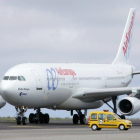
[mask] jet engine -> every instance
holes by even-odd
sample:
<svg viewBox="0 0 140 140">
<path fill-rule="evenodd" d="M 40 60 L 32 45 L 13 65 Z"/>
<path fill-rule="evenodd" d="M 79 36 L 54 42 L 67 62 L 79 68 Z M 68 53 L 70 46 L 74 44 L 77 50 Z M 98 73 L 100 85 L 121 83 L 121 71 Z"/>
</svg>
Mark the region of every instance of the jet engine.
<svg viewBox="0 0 140 140">
<path fill-rule="evenodd" d="M 0 109 L 5 106 L 6 102 L 1 96 L 0 94 Z"/>
<path fill-rule="evenodd" d="M 118 103 L 118 107 L 120 111 L 123 115 L 127 115 L 128 116 L 132 115 L 136 113 L 140 110 L 140 100 L 135 97 L 126 97 L 124 98 Z"/>
</svg>

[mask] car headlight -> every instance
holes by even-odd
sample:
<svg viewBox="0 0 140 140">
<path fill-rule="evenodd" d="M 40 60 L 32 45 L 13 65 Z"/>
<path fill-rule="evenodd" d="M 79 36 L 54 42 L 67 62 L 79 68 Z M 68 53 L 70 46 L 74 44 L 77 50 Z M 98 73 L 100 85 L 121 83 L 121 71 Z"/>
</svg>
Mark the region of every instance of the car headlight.
<svg viewBox="0 0 140 140">
<path fill-rule="evenodd" d="M 126 120 L 126 123 L 128 123 L 130 122 Z"/>
</svg>

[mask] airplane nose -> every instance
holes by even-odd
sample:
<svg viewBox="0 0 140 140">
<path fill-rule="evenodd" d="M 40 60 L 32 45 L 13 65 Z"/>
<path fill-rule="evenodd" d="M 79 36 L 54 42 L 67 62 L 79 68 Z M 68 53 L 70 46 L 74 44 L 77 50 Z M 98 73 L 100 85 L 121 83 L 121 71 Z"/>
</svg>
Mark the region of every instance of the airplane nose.
<svg viewBox="0 0 140 140">
<path fill-rule="evenodd" d="M 0 96 L 1 94 L 1 82 L 0 84 Z"/>
<path fill-rule="evenodd" d="M 10 102 L 12 101 L 12 97 L 14 96 L 12 96 L 15 91 L 13 91 L 12 85 L 7 82 L 1 82 L 1 87 L 0 85 L 1 90 L 0 88 L 0 93 L 2 97 L 5 101 Z"/>
<path fill-rule="evenodd" d="M 2 92 L 1 87 L 1 83 L 0 86 L 0 108 L 1 108 L 6 105 L 6 101 L 1 97 Z"/>
<path fill-rule="evenodd" d="M 10 92 L 9 91 L 9 87 L 8 89 L 9 85 L 4 82 L 1 82 L 0 89 L 0 93 L 3 98 L 6 99 L 9 97 Z"/>
<path fill-rule="evenodd" d="M 12 81 L 2 81 L 1 84 L 0 88 L 1 86 L 1 95 L 4 100 L 12 105 L 17 106 L 18 106 L 18 102 L 19 98 L 16 86 L 18 84 L 16 82 Z"/>
<path fill-rule="evenodd" d="M 0 109 L 4 106 L 6 105 L 6 100 L 5 102 L 1 96 L 0 97 Z"/>
</svg>

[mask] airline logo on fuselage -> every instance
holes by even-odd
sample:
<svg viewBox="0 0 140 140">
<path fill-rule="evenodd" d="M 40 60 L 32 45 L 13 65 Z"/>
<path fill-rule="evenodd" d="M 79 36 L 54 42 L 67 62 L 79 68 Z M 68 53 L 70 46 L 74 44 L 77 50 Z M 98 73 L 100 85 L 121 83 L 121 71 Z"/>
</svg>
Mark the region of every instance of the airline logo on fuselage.
<svg viewBox="0 0 140 140">
<path fill-rule="evenodd" d="M 69 69 L 63 69 L 59 67 L 60 68 L 55 68 L 56 72 L 57 70 L 58 75 L 72 75 L 73 77 L 77 74 L 73 71 L 75 70 Z"/>
<path fill-rule="evenodd" d="M 48 86 L 48 90 L 52 90 L 51 89 L 55 90 L 57 88 L 58 84 L 58 82 L 59 82 L 57 77 L 56 70 L 53 68 L 49 68 L 51 69 L 46 69 L 47 74 Z"/>
<path fill-rule="evenodd" d="M 123 49 L 124 57 L 126 57 L 126 60 L 129 56 L 130 42 L 132 34 L 131 30 L 132 30 L 134 19 L 135 15 L 134 11 L 133 14 L 130 25 L 128 32 L 126 34 L 126 42 L 125 40 L 124 45 L 122 49 Z"/>
<path fill-rule="evenodd" d="M 48 90 L 54 89 L 52 90 L 56 90 L 59 83 L 59 80 L 58 75 L 70 75 L 74 77 L 76 74 L 74 71 L 75 70 L 69 69 L 63 69 L 59 67 L 60 68 L 54 68 L 46 69 L 47 74 L 48 86 L 47 84 Z"/>
</svg>

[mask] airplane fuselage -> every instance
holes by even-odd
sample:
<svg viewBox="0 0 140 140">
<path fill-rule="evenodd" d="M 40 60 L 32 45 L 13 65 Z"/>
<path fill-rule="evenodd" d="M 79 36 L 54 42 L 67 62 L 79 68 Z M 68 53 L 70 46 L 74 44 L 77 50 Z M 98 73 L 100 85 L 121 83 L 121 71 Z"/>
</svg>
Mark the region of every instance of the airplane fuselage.
<svg viewBox="0 0 140 140">
<path fill-rule="evenodd" d="M 30 108 L 41 108 L 62 109 L 66 110 L 77 109 L 92 109 L 97 108 L 103 105 L 103 101 L 84 102 L 78 99 L 72 98 L 72 95 L 76 94 L 79 89 L 84 88 L 93 88 L 98 89 L 109 88 L 126 87 L 131 82 L 132 78 L 133 67 L 129 65 L 111 64 L 67 64 L 55 63 L 51 64 L 47 63 L 29 63 L 25 64 L 18 65 L 8 70 L 5 75 L 5 80 L 2 80 L 1 84 L 2 90 L 2 97 L 9 103 L 14 106 L 19 107 L 24 106 Z M 18 78 L 21 77 L 26 78 L 23 80 Z"/>
</svg>

